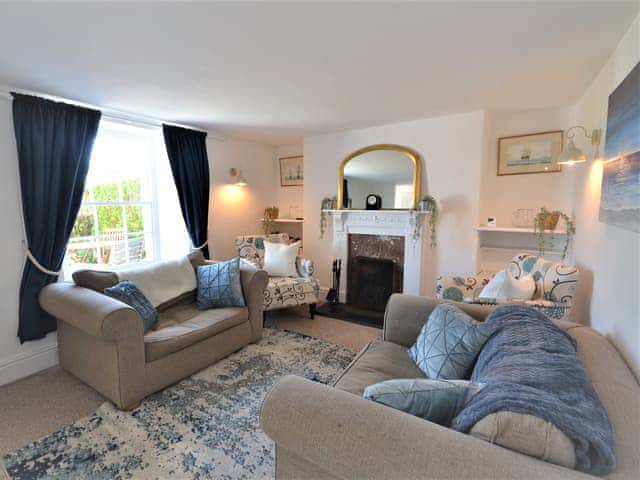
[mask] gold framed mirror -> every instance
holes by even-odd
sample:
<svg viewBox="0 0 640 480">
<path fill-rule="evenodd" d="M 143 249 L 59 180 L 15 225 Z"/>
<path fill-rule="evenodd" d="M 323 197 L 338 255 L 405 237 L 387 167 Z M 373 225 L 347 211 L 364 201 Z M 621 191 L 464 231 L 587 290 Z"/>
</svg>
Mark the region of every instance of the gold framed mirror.
<svg viewBox="0 0 640 480">
<path fill-rule="evenodd" d="M 349 154 L 341 163 L 339 167 L 337 205 L 337 209 L 367 209 L 367 201 L 371 202 L 369 210 L 377 208 L 387 210 L 397 209 L 402 210 L 407 210 L 416 208 L 421 192 L 421 166 L 419 154 L 415 151 L 405 146 L 392 144 L 376 144 L 359 149 Z M 374 206 L 376 198 L 379 204 Z"/>
</svg>

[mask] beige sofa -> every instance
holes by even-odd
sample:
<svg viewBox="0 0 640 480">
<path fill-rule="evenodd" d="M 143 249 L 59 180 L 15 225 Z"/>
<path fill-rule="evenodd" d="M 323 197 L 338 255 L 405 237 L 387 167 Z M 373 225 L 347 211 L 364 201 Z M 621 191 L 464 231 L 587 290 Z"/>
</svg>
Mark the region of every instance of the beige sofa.
<svg viewBox="0 0 640 480">
<path fill-rule="evenodd" d="M 201 311 L 195 307 L 196 290 L 190 291 L 158 307 L 159 321 L 155 329 L 144 334 L 140 317 L 133 308 L 98 291 L 68 283 L 55 283 L 44 288 L 39 297 L 41 307 L 58 319 L 58 345 L 60 365 L 67 371 L 79 378 L 124 410 L 135 408 L 144 397 L 178 381 L 262 337 L 263 293 L 267 283 L 267 273 L 244 265 L 241 269 L 241 281 L 246 307 L 219 308 Z M 194 268 L 205 261 L 201 254 L 190 259 Z"/>
<path fill-rule="evenodd" d="M 459 479 L 468 478 L 491 479 L 581 479 L 594 477 L 533 458 L 364 399 L 361 394 L 367 385 L 393 378 L 420 378 L 425 377 L 406 354 L 406 348 L 414 343 L 421 327 L 438 300 L 396 294 L 390 298 L 385 317 L 383 340 L 371 343 L 356 358 L 337 381 L 334 388 L 291 376 L 285 377 L 275 384 L 264 400 L 261 415 L 262 429 L 276 442 L 276 479 Z M 594 386 L 610 417 L 614 429 L 617 469 L 605 478 L 614 479 L 634 479 L 640 477 L 640 385 L 613 346 L 601 335 L 590 328 L 567 322 L 557 323 L 577 339 L 579 355 Z M 461 308 L 480 320 L 490 311 L 489 307 L 459 304 Z"/>
</svg>

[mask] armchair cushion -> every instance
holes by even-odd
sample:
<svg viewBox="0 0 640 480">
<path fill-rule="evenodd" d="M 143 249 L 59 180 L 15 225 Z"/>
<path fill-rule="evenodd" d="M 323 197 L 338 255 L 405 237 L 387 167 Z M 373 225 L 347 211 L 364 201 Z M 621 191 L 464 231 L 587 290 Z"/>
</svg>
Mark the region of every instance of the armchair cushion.
<svg viewBox="0 0 640 480">
<path fill-rule="evenodd" d="M 534 255 L 524 252 L 522 252 L 513 257 L 509 263 L 508 270 L 515 278 L 519 278 L 527 274 L 531 274 L 536 281 L 536 292 L 533 299 L 547 300 L 553 302 L 567 304 L 571 304 L 579 273 L 577 268 L 559 263 L 555 263 Z"/>
<path fill-rule="evenodd" d="M 264 265 L 264 252 L 265 254 L 264 243 L 265 239 L 273 243 L 289 243 L 289 236 L 285 233 L 279 233 L 281 234 L 259 235 L 244 235 L 236 238 L 235 243 L 239 257 L 251 263 L 259 269 L 262 269 Z"/>
<path fill-rule="evenodd" d="M 316 303 L 318 300 L 320 285 L 317 279 L 310 277 L 270 277 L 264 295 L 264 310 L 270 310 L 292 306 Z"/>
<path fill-rule="evenodd" d="M 489 282 L 493 276 L 477 275 L 479 276 L 442 276 L 438 278 L 436 286 L 436 298 L 461 302 L 467 299 L 471 299 L 479 297 L 482 290 Z"/>
</svg>

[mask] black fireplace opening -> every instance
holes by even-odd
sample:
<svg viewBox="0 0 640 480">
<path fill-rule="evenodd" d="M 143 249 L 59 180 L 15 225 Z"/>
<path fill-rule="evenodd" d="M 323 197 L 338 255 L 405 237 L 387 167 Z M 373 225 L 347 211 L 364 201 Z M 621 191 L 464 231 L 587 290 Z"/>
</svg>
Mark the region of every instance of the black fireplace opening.
<svg viewBox="0 0 640 480">
<path fill-rule="evenodd" d="M 364 256 L 355 256 L 349 260 L 347 286 L 347 305 L 364 313 L 371 312 L 378 319 L 384 313 L 388 299 L 394 293 L 402 292 L 402 281 L 401 270 L 394 260 Z"/>
</svg>

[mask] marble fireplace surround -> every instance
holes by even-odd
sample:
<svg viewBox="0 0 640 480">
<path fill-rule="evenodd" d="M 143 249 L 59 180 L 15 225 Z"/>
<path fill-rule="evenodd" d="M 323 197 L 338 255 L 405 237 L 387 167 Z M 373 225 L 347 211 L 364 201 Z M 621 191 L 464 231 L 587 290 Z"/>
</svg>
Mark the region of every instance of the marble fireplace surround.
<svg viewBox="0 0 640 480">
<path fill-rule="evenodd" d="M 424 262 L 424 255 L 428 250 L 424 244 L 424 231 L 427 215 L 423 212 L 417 212 L 421 219 L 417 237 L 414 239 L 416 213 L 405 210 L 327 210 L 332 218 L 332 250 L 334 259 L 342 259 L 342 265 L 340 301 L 344 302 L 346 298 L 348 257 L 349 253 L 349 234 L 360 234 L 382 236 L 400 236 L 404 238 L 403 293 L 415 295 L 419 295 L 421 290 L 422 273 Z"/>
</svg>

